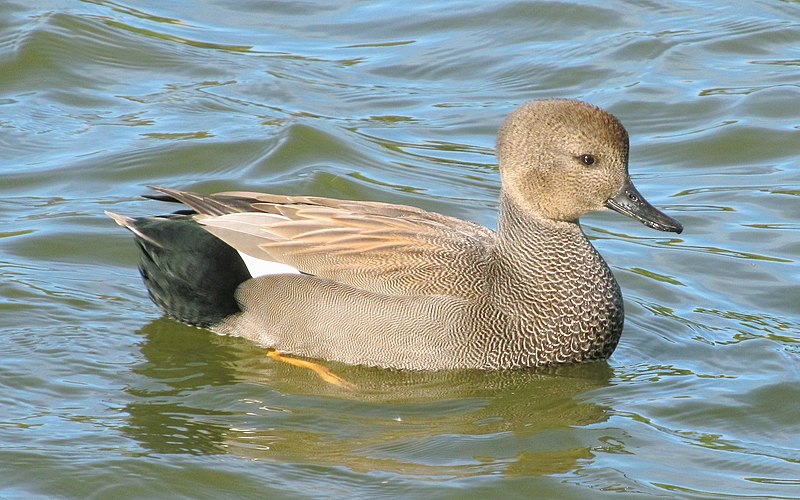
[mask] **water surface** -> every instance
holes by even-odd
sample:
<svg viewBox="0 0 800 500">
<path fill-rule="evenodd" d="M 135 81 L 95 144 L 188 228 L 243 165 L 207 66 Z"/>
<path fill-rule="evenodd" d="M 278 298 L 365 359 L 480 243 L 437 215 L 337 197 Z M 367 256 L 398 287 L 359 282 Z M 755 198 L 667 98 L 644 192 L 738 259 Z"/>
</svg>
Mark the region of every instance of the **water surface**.
<svg viewBox="0 0 800 500">
<path fill-rule="evenodd" d="M 800 177 L 797 158 L 800 141 L 800 3 L 786 1 L 580 2 L 429 2 L 423 6 L 390 2 L 125 1 L 3 2 L 0 13 L 0 498 L 249 497 L 594 497 L 599 496 L 800 497 Z M 139 281 L 132 238 L 102 214 L 105 209 L 130 215 L 156 213 L 165 207 L 139 198 L 153 184 L 210 192 L 234 189 L 365 199 L 413 205 L 494 226 L 499 186 L 493 139 L 502 118 L 525 100 L 555 96 L 580 98 L 612 110 L 630 129 L 632 176 L 647 199 L 685 223 L 683 235 L 659 233 L 612 212 L 585 216 L 582 225 L 613 269 L 626 297 L 626 326 L 620 346 L 608 362 L 538 373 L 408 373 L 328 364 L 359 388 L 352 392 L 327 385 L 309 372 L 269 360 L 258 346 L 164 320 Z"/>
</svg>

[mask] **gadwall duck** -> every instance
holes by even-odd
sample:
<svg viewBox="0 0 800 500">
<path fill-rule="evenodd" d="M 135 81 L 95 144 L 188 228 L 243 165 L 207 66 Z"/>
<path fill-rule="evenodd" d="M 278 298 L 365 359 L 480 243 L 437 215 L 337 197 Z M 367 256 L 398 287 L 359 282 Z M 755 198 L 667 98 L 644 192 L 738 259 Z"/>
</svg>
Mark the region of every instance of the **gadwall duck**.
<svg viewBox="0 0 800 500">
<path fill-rule="evenodd" d="M 497 149 L 502 185 L 496 232 L 474 223 L 412 207 L 384 203 L 243 192 L 230 192 L 206 195 L 161 188 L 151 198 L 182 203 L 191 209 L 160 217 L 131 218 L 109 213 L 114 220 L 131 231 L 142 254 L 139 268 L 153 301 L 174 319 L 222 334 L 242 337 L 281 352 L 348 363 L 415 370 L 466 369 L 511 369 L 606 359 L 614 352 L 623 328 L 623 302 L 619 286 L 606 263 L 582 232 L 578 218 L 588 212 L 612 209 L 658 230 L 681 233 L 681 224 L 650 205 L 634 187 L 628 173 L 628 133 L 617 118 L 600 108 L 573 99 L 531 101 L 513 112 L 499 130 Z"/>
</svg>

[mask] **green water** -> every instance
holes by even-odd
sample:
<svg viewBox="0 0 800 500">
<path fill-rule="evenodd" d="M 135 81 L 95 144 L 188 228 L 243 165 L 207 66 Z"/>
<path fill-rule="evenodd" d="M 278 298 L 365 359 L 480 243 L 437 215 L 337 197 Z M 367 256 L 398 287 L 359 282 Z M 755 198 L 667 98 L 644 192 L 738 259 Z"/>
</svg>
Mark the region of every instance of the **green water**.
<svg viewBox="0 0 800 500">
<path fill-rule="evenodd" d="M 0 498 L 305 498 L 311 497 L 530 498 L 621 496 L 800 498 L 800 148 L 800 3 L 787 1 L 579 2 L 354 2 L 152 1 L 43 1 L 0 3 Z M 626 299 L 626 326 L 619 348 L 608 362 L 538 373 L 409 373 L 327 364 L 359 388 L 351 392 L 325 384 L 310 372 L 269 360 L 258 346 L 161 319 L 138 277 L 133 239 L 102 214 L 104 209 L 132 215 L 156 213 L 164 207 L 139 197 L 152 184 L 209 192 L 234 189 L 366 199 L 413 205 L 494 226 L 499 182 L 493 153 L 494 134 L 504 116 L 525 100 L 554 96 L 582 98 L 615 112 L 631 132 L 631 172 L 642 194 L 686 225 L 683 235 L 659 233 L 611 212 L 585 217 L 583 227 L 614 270 Z"/>
</svg>

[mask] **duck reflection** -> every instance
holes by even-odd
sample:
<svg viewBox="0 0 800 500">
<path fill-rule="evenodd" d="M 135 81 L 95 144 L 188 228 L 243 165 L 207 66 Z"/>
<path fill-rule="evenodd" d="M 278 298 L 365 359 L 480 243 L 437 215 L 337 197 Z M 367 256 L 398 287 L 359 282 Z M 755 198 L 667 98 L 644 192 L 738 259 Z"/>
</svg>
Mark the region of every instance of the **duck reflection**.
<svg viewBox="0 0 800 500">
<path fill-rule="evenodd" d="M 409 372 L 326 363 L 326 367 L 356 386 L 350 390 L 326 383 L 310 371 L 268 359 L 261 348 L 241 339 L 225 337 L 160 318 L 143 328 L 142 353 L 146 360 L 134 370 L 141 378 L 126 391 L 136 399 L 126 407 L 130 417 L 126 432 L 152 454 L 231 454 L 257 460 L 347 467 L 354 472 L 380 472 L 440 479 L 497 473 L 512 474 L 549 474 L 573 471 L 580 460 L 591 460 L 596 442 L 582 443 L 573 432 L 574 428 L 605 421 L 609 409 L 583 400 L 583 394 L 608 385 L 613 372 L 605 362 L 553 368 L 534 372 Z"/>
</svg>

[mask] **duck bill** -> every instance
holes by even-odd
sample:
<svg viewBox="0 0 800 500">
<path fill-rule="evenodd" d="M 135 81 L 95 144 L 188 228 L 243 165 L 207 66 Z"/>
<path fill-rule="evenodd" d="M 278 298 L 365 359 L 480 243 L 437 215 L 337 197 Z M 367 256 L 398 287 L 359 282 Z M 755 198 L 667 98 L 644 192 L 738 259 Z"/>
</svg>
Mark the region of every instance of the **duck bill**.
<svg viewBox="0 0 800 500">
<path fill-rule="evenodd" d="M 611 198 L 606 201 L 606 206 L 624 215 L 631 217 L 654 229 L 663 231 L 674 232 L 680 234 L 684 228 L 681 223 L 665 214 L 647 202 L 635 187 L 628 177 L 621 189 Z"/>
</svg>

